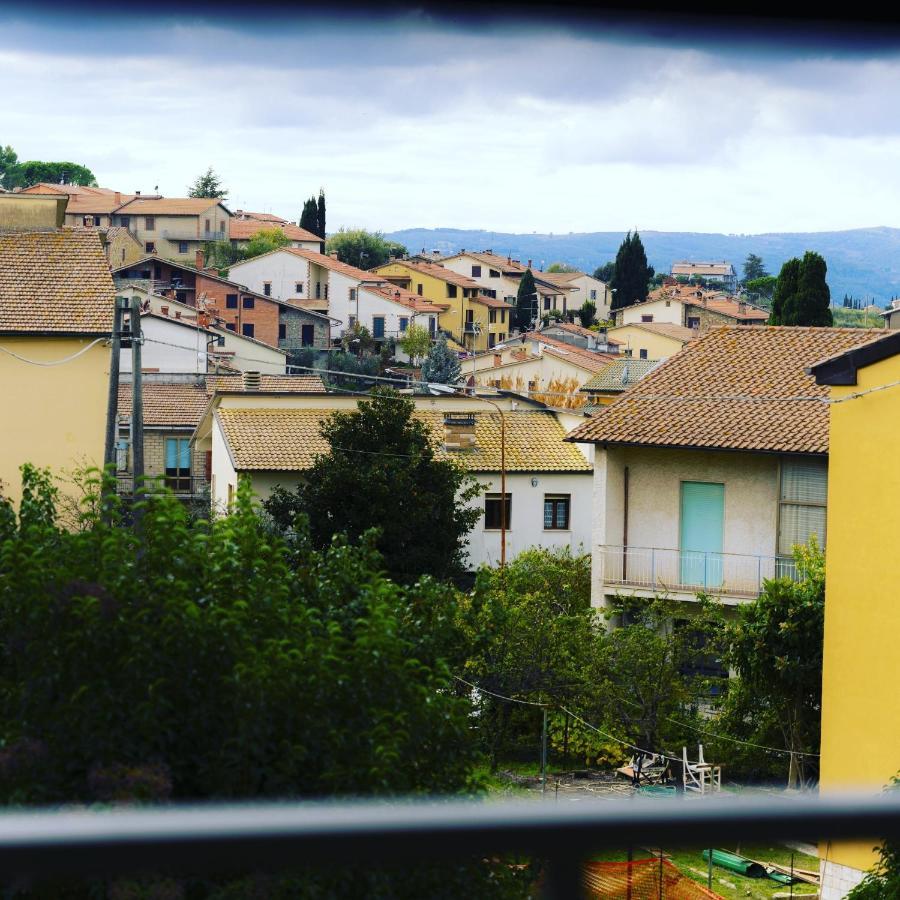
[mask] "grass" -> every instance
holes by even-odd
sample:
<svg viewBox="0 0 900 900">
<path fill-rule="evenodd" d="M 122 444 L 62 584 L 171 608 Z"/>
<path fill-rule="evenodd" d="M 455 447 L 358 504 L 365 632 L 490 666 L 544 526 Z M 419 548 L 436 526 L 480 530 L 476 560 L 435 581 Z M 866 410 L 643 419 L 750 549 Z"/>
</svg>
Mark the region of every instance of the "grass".
<svg viewBox="0 0 900 900">
<path fill-rule="evenodd" d="M 832 309 L 833 319 L 833 323 L 835 327 L 857 327 L 880 328 L 884 326 L 884 319 L 876 313 L 850 309 L 842 307 L 836 307 Z"/>
<path fill-rule="evenodd" d="M 749 878 L 722 868 L 713 866 L 712 890 L 728 900 L 747 900 L 769 900 L 777 893 L 789 893 L 790 887 L 768 879 Z M 703 885 L 707 885 L 708 862 L 702 857 L 702 849 L 691 850 L 664 848 L 664 853 L 682 874 Z M 790 867 L 792 850 L 778 844 L 716 847 L 759 861 L 777 863 Z M 794 864 L 796 868 L 818 871 L 819 859 L 794 851 Z M 628 858 L 625 851 L 610 851 L 591 857 L 599 861 L 623 861 Z M 797 882 L 793 887 L 795 896 L 816 893 L 813 886 Z M 654 854 L 649 848 L 634 848 L 633 859 L 646 858 Z"/>
</svg>

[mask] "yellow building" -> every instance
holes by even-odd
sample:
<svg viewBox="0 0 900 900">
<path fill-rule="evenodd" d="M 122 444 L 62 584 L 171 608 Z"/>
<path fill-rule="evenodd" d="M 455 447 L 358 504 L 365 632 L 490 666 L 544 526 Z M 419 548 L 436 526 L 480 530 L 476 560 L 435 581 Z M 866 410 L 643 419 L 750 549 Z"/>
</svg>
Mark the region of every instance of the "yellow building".
<svg viewBox="0 0 900 900">
<path fill-rule="evenodd" d="M 900 679 L 900 605 L 897 601 L 900 568 L 896 561 L 896 542 L 900 527 L 900 485 L 893 454 L 900 443 L 900 368 L 900 333 L 894 332 L 877 341 L 826 360 L 810 368 L 819 384 L 831 385 L 831 404 L 827 526 L 825 627 L 822 713 L 821 784 L 822 791 L 855 788 L 880 792 L 900 770 L 900 704 L 896 698 Z M 819 846 L 823 872 L 822 900 L 843 897 L 875 860 L 871 841 L 860 843 L 830 843 Z"/>
<path fill-rule="evenodd" d="M 395 260 L 373 270 L 390 282 L 438 304 L 450 306 L 439 316 L 439 326 L 467 350 L 478 352 L 492 348 L 506 340 L 510 332 L 515 307 L 484 289 L 471 279 L 450 270 L 439 264 L 406 260 Z"/>
<path fill-rule="evenodd" d="M 623 354 L 635 359 L 658 360 L 666 359 L 676 354 L 685 344 L 696 336 L 693 330 L 680 325 L 667 323 L 632 323 L 609 328 L 607 332 L 608 339 L 619 344 Z"/>
<path fill-rule="evenodd" d="M 22 230 L 33 228 L 59 227 L 63 225 L 68 199 L 66 195 L 53 194 L 21 193 L 5 193 L 0 193 L 0 230 Z"/>
<path fill-rule="evenodd" d="M 4 387 L 0 399 L 0 493 L 18 502 L 21 487 L 19 467 L 26 462 L 51 469 L 57 476 L 86 465 L 102 465 L 106 417 L 110 352 L 106 339 L 111 333 L 114 302 L 113 283 L 98 234 L 84 230 L 61 230 L 53 231 L 0 233 L 0 383 Z"/>
</svg>

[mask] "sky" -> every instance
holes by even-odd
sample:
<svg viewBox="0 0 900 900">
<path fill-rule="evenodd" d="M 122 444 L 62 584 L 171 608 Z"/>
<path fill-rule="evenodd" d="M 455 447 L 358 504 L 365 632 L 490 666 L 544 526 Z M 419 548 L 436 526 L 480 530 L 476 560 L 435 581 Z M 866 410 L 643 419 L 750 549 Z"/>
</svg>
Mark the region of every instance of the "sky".
<svg viewBox="0 0 900 900">
<path fill-rule="evenodd" d="M 772 31 L 714 33 L 554 21 L 443 20 L 415 10 L 374 19 L 325 20 L 311 15 L 217 19 L 211 14 L 138 18 L 98 12 L 78 16 L 0 4 L 0 144 L 13 146 L 21 159 L 69 160 L 87 165 L 105 188 L 183 196 L 193 179 L 211 165 L 224 181 L 231 210 L 270 211 L 296 221 L 305 198 L 325 188 L 329 231 L 356 226 L 388 231 L 411 227 L 449 227 L 524 232 L 651 230 L 750 233 L 900 226 L 900 43 L 790 42 Z"/>
</svg>

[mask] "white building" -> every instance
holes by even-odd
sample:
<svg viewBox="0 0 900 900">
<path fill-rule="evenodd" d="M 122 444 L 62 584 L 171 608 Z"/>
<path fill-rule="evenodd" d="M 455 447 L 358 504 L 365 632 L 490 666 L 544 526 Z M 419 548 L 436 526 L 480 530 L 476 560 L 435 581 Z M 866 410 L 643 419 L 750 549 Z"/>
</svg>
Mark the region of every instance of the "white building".
<svg viewBox="0 0 900 900">
<path fill-rule="evenodd" d="M 680 261 L 672 264 L 671 275 L 676 278 L 701 278 L 706 281 L 720 283 L 729 291 L 735 290 L 737 285 L 737 274 L 732 264 L 726 261 L 718 262 L 700 262 Z"/>
<path fill-rule="evenodd" d="M 662 592 L 689 602 L 701 591 L 720 596 L 726 603 L 737 604 L 757 597 L 765 578 L 793 573 L 792 546 L 805 543 L 813 533 L 824 547 L 827 482 L 828 406 L 807 398 L 827 398 L 827 388 L 818 386 L 803 370 L 819 360 L 871 340 L 872 332 L 821 328 L 732 328 L 712 330 L 650 373 L 569 435 L 595 444 L 592 597 L 595 606 L 606 606 L 616 594 L 649 597 Z"/>
<path fill-rule="evenodd" d="M 218 394 L 195 431 L 196 453 L 210 452 L 211 494 L 214 509 L 225 510 L 234 496 L 240 476 L 250 477 L 254 491 L 265 499 L 276 485 L 293 488 L 302 483 L 317 454 L 328 451 L 319 431 L 321 422 L 336 410 L 356 410 L 356 398 L 324 394 L 256 394 L 244 392 Z M 555 413 L 497 395 L 491 397 L 503 408 L 506 422 L 506 487 L 507 507 L 506 548 L 508 560 L 531 546 L 568 547 L 574 552 L 588 552 L 591 522 L 591 467 L 586 451 L 564 440 L 566 431 Z M 482 509 L 482 518 L 469 535 L 468 564 L 473 569 L 484 563 L 496 564 L 500 559 L 501 531 L 500 414 L 482 401 L 468 396 L 415 397 L 417 415 L 434 431 L 440 457 L 458 459 L 487 490 L 473 503 Z"/>
<path fill-rule="evenodd" d="M 579 309 L 587 300 L 596 304 L 596 317 L 598 321 L 608 321 L 611 317 L 611 311 L 612 293 L 606 283 L 586 273 L 580 271 L 555 273 L 545 272 L 540 272 L 536 275 L 543 281 L 547 281 L 570 290 L 567 303 L 570 310 Z"/>
<path fill-rule="evenodd" d="M 426 328 L 433 337 L 437 334 L 438 318 L 446 307 L 431 302 L 418 295 L 391 284 L 381 285 L 365 285 L 358 288 L 352 298 L 339 292 L 330 302 L 332 315 L 348 324 L 341 332 L 352 330 L 357 323 L 368 330 L 375 340 L 380 341 L 390 338 L 401 339 L 411 324 Z"/>
<path fill-rule="evenodd" d="M 361 285 L 386 285 L 386 280 L 382 277 L 343 263 L 333 256 L 293 247 L 286 247 L 232 265 L 229 270 L 230 279 L 266 296 L 280 300 L 294 302 L 303 307 L 329 313 L 342 318 L 331 309 L 355 304 L 356 292 Z"/>
<path fill-rule="evenodd" d="M 294 223 L 272 214 L 248 212 L 243 210 L 236 210 L 228 223 L 228 238 L 233 247 L 245 247 L 254 235 L 263 230 L 279 229 L 288 239 L 291 247 L 309 250 L 315 252 L 323 252 L 324 241 L 316 235 Z"/>
</svg>

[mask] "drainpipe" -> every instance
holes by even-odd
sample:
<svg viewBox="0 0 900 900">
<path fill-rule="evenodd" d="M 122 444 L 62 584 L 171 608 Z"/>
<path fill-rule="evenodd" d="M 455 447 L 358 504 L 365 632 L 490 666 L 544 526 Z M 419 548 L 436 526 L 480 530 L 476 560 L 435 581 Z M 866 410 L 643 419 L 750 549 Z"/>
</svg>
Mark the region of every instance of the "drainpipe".
<svg viewBox="0 0 900 900">
<path fill-rule="evenodd" d="M 629 466 L 623 468 L 623 581 L 627 581 L 627 573 L 628 529 L 629 503 Z"/>
</svg>

